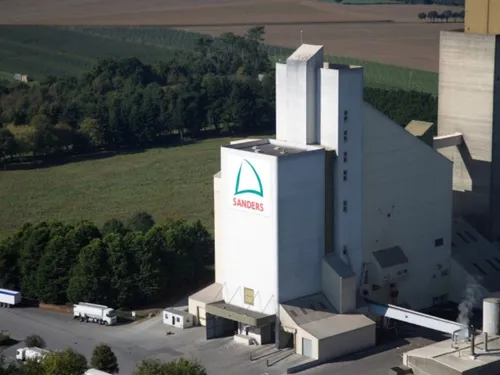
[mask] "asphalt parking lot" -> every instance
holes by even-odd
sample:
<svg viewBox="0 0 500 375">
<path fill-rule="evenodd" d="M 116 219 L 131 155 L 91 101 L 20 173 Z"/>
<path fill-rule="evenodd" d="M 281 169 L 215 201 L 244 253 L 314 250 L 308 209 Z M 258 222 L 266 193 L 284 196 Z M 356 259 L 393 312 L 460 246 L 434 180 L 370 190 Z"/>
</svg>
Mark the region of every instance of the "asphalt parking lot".
<svg viewBox="0 0 500 375">
<path fill-rule="evenodd" d="M 204 327 L 195 327 L 183 330 L 165 326 L 159 316 L 139 323 L 107 327 L 75 321 L 68 315 L 32 308 L 15 308 L 13 309 L 0 309 L 0 329 L 9 330 L 13 339 L 20 340 L 31 334 L 38 334 L 46 340 L 48 348 L 53 350 L 71 347 L 90 358 L 94 346 L 100 343 L 105 343 L 111 346 L 118 358 L 121 374 L 132 374 L 137 363 L 144 359 L 154 357 L 167 361 L 180 357 L 199 360 L 206 368 L 209 374 L 268 375 L 283 375 L 287 368 L 304 361 L 303 357 L 288 351 L 277 352 L 272 345 L 253 347 L 243 346 L 235 343 L 231 337 L 206 341 Z M 305 375 L 350 375 L 354 374 L 373 375 L 387 374 L 389 368 L 400 365 L 403 352 L 426 345 L 439 339 L 423 332 L 429 338 L 423 338 L 420 329 L 406 326 L 398 338 L 375 348 L 302 372 Z M 24 345 L 20 343 L 5 350 L 2 355 L 15 356 L 16 349 Z M 259 359 L 250 362 L 250 354 Z M 170 330 L 175 334 L 165 335 Z M 272 366 L 267 366 L 268 359 Z"/>
<path fill-rule="evenodd" d="M 304 361 L 303 357 L 290 353 L 275 353 L 273 346 L 248 347 L 235 344 L 231 337 L 206 341 L 204 327 L 195 327 L 183 330 L 165 326 L 159 316 L 138 323 L 106 327 L 93 324 L 76 321 L 69 315 L 46 311 L 35 308 L 14 308 L 12 309 L 0 309 L 0 328 L 10 331 L 12 339 L 21 340 L 31 334 L 38 334 L 45 339 L 48 349 L 56 350 L 71 347 L 83 354 L 90 359 L 93 348 L 100 343 L 105 343 L 111 346 L 119 361 L 120 374 L 132 374 L 137 363 L 145 358 L 155 357 L 167 361 L 180 357 L 199 360 L 207 369 L 209 374 L 282 375 L 288 366 Z M 2 355 L 15 356 L 16 349 L 25 345 L 22 342 L 5 350 Z M 266 366 L 266 360 L 270 359 L 272 363 L 284 356 L 288 357 L 270 367 Z M 261 358 L 250 362 L 250 354 Z M 166 336 L 169 330 L 175 334 Z"/>
</svg>

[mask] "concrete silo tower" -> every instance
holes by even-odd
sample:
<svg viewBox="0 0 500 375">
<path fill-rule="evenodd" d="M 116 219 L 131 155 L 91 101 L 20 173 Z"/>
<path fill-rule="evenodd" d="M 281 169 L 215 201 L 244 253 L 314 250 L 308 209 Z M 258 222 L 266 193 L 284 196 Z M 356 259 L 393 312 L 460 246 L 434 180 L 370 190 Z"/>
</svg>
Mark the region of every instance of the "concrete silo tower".
<svg viewBox="0 0 500 375">
<path fill-rule="evenodd" d="M 464 31 L 441 31 L 440 44 L 438 135 L 433 146 L 453 162 L 454 215 L 463 216 L 479 231 L 489 239 L 494 240 L 500 238 L 500 36 L 500 0 L 467 0 L 466 5 Z"/>
</svg>

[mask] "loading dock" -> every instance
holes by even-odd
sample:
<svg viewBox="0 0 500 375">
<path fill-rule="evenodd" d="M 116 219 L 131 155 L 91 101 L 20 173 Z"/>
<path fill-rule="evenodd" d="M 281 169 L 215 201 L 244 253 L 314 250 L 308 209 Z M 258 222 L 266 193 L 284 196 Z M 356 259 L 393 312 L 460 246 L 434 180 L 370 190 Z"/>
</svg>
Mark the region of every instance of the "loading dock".
<svg viewBox="0 0 500 375">
<path fill-rule="evenodd" d="M 206 305 L 206 335 L 207 339 L 235 335 L 235 339 L 241 342 L 260 344 L 265 344 L 274 341 L 274 333 L 275 315 L 267 315 L 220 301 Z"/>
</svg>

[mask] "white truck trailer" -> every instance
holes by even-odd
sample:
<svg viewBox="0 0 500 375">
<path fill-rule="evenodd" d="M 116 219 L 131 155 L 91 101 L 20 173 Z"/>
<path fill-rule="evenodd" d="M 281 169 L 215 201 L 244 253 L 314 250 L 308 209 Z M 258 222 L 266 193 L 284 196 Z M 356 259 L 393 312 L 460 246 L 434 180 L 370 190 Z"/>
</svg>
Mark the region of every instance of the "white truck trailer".
<svg viewBox="0 0 500 375">
<path fill-rule="evenodd" d="M 74 319 L 79 319 L 83 322 L 90 322 L 97 323 L 103 325 L 112 325 L 116 324 L 117 320 L 115 310 L 104 305 L 100 305 L 96 304 L 79 302 L 79 304 L 73 305 L 73 315 Z"/>
<path fill-rule="evenodd" d="M 91 368 L 86 371 L 84 375 L 111 375 L 111 374 L 97 369 Z"/>
<path fill-rule="evenodd" d="M 25 348 L 21 348 L 17 349 L 16 355 L 16 359 L 20 361 L 33 360 L 38 360 L 42 359 L 46 355 L 51 353 L 51 351 L 35 347 L 23 347 Z"/>
<path fill-rule="evenodd" d="M 22 299 L 22 294 L 18 291 L 3 289 L 0 288 L 0 307 L 9 307 L 14 306 L 20 303 Z"/>
</svg>

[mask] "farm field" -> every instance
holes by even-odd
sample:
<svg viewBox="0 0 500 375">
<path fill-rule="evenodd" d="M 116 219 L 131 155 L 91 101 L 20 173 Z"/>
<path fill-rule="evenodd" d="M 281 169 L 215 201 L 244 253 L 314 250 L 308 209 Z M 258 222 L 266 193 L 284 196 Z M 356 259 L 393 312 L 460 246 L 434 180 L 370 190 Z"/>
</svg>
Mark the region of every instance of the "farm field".
<svg viewBox="0 0 500 375">
<path fill-rule="evenodd" d="M 214 35 L 230 31 L 239 33 L 256 24 L 265 24 L 267 29 L 266 44 L 294 48 L 300 43 L 300 30 L 305 42 L 325 45 L 328 55 L 348 57 L 437 72 L 438 67 L 438 52 L 439 30 L 458 29 L 463 26 L 455 23 L 432 23 L 422 22 L 417 19 L 417 13 L 433 10 L 442 11 L 450 7 L 418 5 L 344 5 L 314 0 L 144 0 L 109 0 L 105 2 L 94 0 L 47 0 L 41 3 L 37 0 L 3 2 L 0 24 L 90 25 L 161 25 Z"/>
<path fill-rule="evenodd" d="M 0 26 L 0 70 L 13 73 L 18 72 L 29 75 L 36 79 L 49 75 L 59 76 L 80 74 L 90 67 L 98 58 L 111 57 L 127 57 L 134 56 L 149 64 L 167 58 L 175 51 L 190 49 L 201 34 L 163 27 L 150 26 L 140 27 L 109 27 L 89 26 L 85 27 L 65 26 L 54 27 L 50 26 Z M 365 83 L 373 87 L 410 89 L 437 94 L 437 74 L 435 73 L 355 59 L 338 57 L 327 57 L 332 62 L 365 66 Z M 274 60 L 286 58 L 293 49 L 277 46 L 267 46 L 269 54 Z"/>
<path fill-rule="evenodd" d="M 201 220 L 209 231 L 213 231 L 213 192 L 212 177 L 220 168 L 220 146 L 231 141 L 227 138 L 218 138 L 179 147 L 149 149 L 143 152 L 117 155 L 106 158 L 69 163 L 64 165 L 30 170 L 6 171 L 0 172 L 0 240 L 10 234 L 24 223 L 30 221 L 55 219 L 73 222 L 85 219 L 93 221 L 100 225 L 110 218 L 124 218 L 137 211 L 146 211 L 152 214 L 159 223 L 170 217 L 180 217 L 190 220 Z"/>
</svg>

